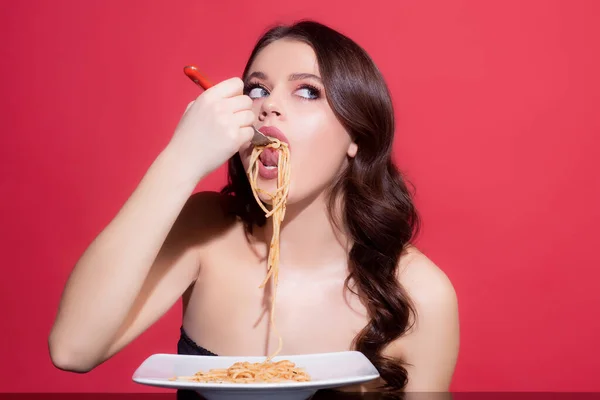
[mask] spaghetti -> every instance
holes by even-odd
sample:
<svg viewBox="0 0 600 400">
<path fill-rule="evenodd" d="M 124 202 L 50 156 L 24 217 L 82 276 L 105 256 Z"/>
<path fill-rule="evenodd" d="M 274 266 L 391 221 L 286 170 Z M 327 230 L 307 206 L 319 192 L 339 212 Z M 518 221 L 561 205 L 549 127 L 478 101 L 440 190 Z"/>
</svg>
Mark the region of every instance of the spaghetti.
<svg viewBox="0 0 600 400">
<path fill-rule="evenodd" d="M 192 376 L 183 377 L 179 377 L 179 379 L 192 382 L 207 383 L 271 383 L 294 382 L 305 382 L 310 381 L 310 377 L 303 369 L 295 367 L 295 364 L 288 360 L 281 360 L 283 361 L 273 362 L 269 361 L 253 363 L 247 362 L 237 362 L 230 367 L 225 369 L 213 369 L 205 373 L 199 372 Z"/>
<path fill-rule="evenodd" d="M 275 325 L 275 307 L 279 268 L 279 242 L 281 225 L 286 213 L 286 202 L 290 185 L 290 154 L 288 144 L 271 137 L 272 143 L 265 146 L 255 146 L 251 154 L 247 174 L 255 200 L 265 213 L 266 218 L 272 217 L 273 233 L 269 248 L 266 277 L 258 288 L 264 288 L 271 278 L 272 285 L 272 294 L 270 316 L 271 325 L 279 339 L 278 349 L 263 362 L 252 363 L 248 362 L 238 362 L 225 369 L 212 369 L 205 373 L 199 372 L 192 376 L 176 378 L 182 380 L 205 383 L 267 383 L 290 382 L 305 382 L 311 380 L 310 376 L 301 368 L 296 367 L 294 363 L 288 360 L 275 362 L 271 360 L 281 352 L 283 341 Z M 268 148 L 278 149 L 278 164 L 277 187 L 275 193 L 269 193 L 259 188 L 257 183 L 259 171 L 258 163 L 261 153 Z M 259 193 L 266 194 L 271 199 L 271 209 L 269 210 L 259 197 Z"/>
<path fill-rule="evenodd" d="M 267 274 L 259 288 L 263 288 L 272 276 L 273 285 L 271 307 L 270 315 L 271 319 L 271 325 L 279 338 L 279 344 L 277 349 L 274 354 L 270 355 L 267 359 L 268 362 L 281 351 L 283 342 L 275 324 L 275 313 L 276 293 L 278 281 L 279 265 L 279 253 L 280 249 L 279 242 L 281 224 L 285 216 L 287 195 L 289 191 L 291 167 L 289 161 L 289 149 L 288 144 L 272 138 L 273 142 L 265 146 L 258 146 L 254 147 L 250 158 L 249 167 L 247 172 L 250 183 L 255 199 L 264 212 L 266 218 L 272 217 L 273 225 L 273 232 L 269 248 Z M 258 161 L 260 156 L 265 149 L 270 147 L 278 150 L 278 164 L 277 187 L 275 193 L 266 192 L 259 188 L 257 183 L 259 170 L 258 165 Z M 265 194 L 271 198 L 271 210 L 268 210 L 259 197 L 259 193 Z"/>
</svg>

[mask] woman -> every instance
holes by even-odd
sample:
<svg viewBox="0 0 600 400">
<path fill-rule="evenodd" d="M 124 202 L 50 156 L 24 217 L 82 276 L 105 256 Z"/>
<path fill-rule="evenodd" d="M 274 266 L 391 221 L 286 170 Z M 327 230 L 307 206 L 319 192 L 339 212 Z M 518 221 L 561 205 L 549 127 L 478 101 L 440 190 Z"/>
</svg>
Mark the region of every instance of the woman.
<svg viewBox="0 0 600 400">
<path fill-rule="evenodd" d="M 121 350 L 163 315 L 182 295 L 184 308 L 179 353 L 231 355 L 268 355 L 277 349 L 278 339 L 270 324 L 270 292 L 256 288 L 265 277 L 267 253 L 274 228 L 255 199 L 245 172 L 249 166 L 253 123 L 269 135 L 289 144 L 291 159 L 291 183 L 280 238 L 280 269 L 274 320 L 283 341 L 282 355 L 339 351 L 355 349 L 364 353 L 380 371 L 381 380 L 366 387 L 371 390 L 402 391 L 446 391 L 449 387 L 458 351 L 458 320 L 456 295 L 448 278 L 428 258 L 411 245 L 419 220 L 406 186 L 391 160 L 394 120 L 391 99 L 381 74 L 364 50 L 348 38 L 321 24 L 307 21 L 271 29 L 259 40 L 244 70 L 243 79 L 231 78 L 202 93 L 186 110 L 171 139 L 118 214 L 82 255 L 68 281 L 48 343 L 54 365 L 68 371 L 89 371 Z M 229 183 L 221 193 L 192 193 L 201 179 L 229 159 Z M 272 193 L 276 186 L 273 158 L 265 154 L 259 163 L 258 188 Z M 269 197 L 261 193 L 261 200 L 269 203 Z"/>
</svg>

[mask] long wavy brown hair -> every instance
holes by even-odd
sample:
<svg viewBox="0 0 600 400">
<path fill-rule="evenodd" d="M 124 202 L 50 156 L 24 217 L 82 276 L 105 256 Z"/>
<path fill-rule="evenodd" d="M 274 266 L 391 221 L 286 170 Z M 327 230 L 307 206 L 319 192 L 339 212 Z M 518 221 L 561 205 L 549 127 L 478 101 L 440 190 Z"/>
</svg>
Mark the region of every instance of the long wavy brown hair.
<svg viewBox="0 0 600 400">
<path fill-rule="evenodd" d="M 328 102 L 338 119 L 358 146 L 358 151 L 330 186 L 328 211 L 334 222 L 336 215 L 343 217 L 338 225 L 349 238 L 352 246 L 349 252 L 348 271 L 345 287 L 360 298 L 368 312 L 369 322 L 354 340 L 353 347 L 366 355 L 379 371 L 384 383 L 383 390 L 391 392 L 402 392 L 408 380 L 404 360 L 386 358 L 382 353 L 387 345 L 407 332 L 414 319 L 415 310 L 406 291 L 397 281 L 398 260 L 418 231 L 419 219 L 406 182 L 392 160 L 392 145 L 395 131 L 394 112 L 389 91 L 380 72 L 368 54 L 356 43 L 344 35 L 322 24 L 312 21 L 301 21 L 290 26 L 277 26 L 267 31 L 257 42 L 249 58 L 243 74 L 244 80 L 256 55 L 270 43 L 284 38 L 301 41 L 311 46 L 316 55 Z M 228 163 L 228 183 L 221 193 L 228 195 L 233 212 L 241 218 L 250 232 L 254 225 L 262 226 L 266 223 L 263 211 L 256 204 L 238 152 Z"/>
</svg>

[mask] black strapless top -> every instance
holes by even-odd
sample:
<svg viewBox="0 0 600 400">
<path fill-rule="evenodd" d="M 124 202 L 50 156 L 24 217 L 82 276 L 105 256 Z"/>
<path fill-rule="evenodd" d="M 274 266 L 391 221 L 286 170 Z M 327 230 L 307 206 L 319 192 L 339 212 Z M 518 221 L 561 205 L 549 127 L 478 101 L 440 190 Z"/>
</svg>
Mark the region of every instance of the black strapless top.
<svg viewBox="0 0 600 400">
<path fill-rule="evenodd" d="M 193 340 L 189 337 L 185 331 L 182 325 L 180 328 L 180 337 L 177 344 L 177 354 L 186 355 L 212 356 L 216 356 L 218 355 L 200 346 Z M 198 400 L 204 398 L 194 391 L 179 389 L 176 396 L 177 400 Z"/>
<path fill-rule="evenodd" d="M 212 356 L 216 356 L 218 355 L 196 344 L 187 334 L 182 326 L 180 329 L 180 337 L 177 346 L 177 354 L 189 355 Z"/>
</svg>

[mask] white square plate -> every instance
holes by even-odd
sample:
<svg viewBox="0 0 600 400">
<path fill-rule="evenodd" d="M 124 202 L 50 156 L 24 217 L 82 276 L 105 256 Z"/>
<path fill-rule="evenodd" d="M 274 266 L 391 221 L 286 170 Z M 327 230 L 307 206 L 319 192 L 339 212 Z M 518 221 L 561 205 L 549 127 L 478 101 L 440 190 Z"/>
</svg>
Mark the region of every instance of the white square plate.
<svg viewBox="0 0 600 400">
<path fill-rule="evenodd" d="M 255 399 L 275 398 L 279 399 L 302 400 L 309 398 L 318 390 L 364 383 L 378 378 L 379 374 L 376 368 L 362 353 L 355 351 L 339 352 L 274 357 L 273 361 L 285 359 L 294 362 L 298 368 L 304 368 L 312 379 L 308 382 L 264 383 L 203 383 L 168 380 L 176 376 L 190 376 L 200 371 L 207 371 L 214 368 L 227 368 L 238 361 L 259 362 L 265 361 L 265 357 L 232 357 L 165 354 L 155 354 L 149 357 L 138 367 L 133 376 L 133 381 L 140 384 L 168 388 L 192 390 L 198 392 L 208 400 L 219 400 L 236 398 Z"/>
</svg>

